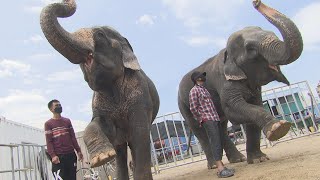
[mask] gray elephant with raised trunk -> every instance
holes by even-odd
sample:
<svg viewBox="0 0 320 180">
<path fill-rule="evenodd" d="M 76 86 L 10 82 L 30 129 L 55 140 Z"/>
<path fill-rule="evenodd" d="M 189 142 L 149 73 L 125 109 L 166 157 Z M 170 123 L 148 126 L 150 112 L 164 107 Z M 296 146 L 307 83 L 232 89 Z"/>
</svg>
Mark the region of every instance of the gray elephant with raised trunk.
<svg viewBox="0 0 320 180">
<path fill-rule="evenodd" d="M 223 123 L 225 135 L 225 145 L 224 149 L 230 162 L 238 162 L 244 160 L 243 156 L 235 147 L 228 137 L 226 129 L 228 120 L 235 124 L 246 124 L 246 130 L 247 142 L 246 146 L 247 158 L 247 163 L 255 163 L 265 161 L 269 159 L 260 149 L 260 138 L 262 129 L 268 140 L 273 141 L 285 136 L 291 127 L 291 123 L 284 120 L 277 120 L 269 113 L 263 109 L 262 104 L 261 87 L 274 80 L 288 84 L 290 84 L 280 69 L 280 65 L 285 65 L 293 62 L 298 59 L 302 52 L 303 48 L 303 41 L 300 32 L 294 23 L 284 15 L 277 11 L 265 5 L 259 0 L 255 0 L 252 5 L 272 24 L 280 31 L 283 38 L 282 42 L 273 32 L 263 30 L 258 27 L 248 27 L 234 33 L 229 37 L 226 48 L 222 50 L 215 56 L 209 59 L 202 64 L 185 75 L 180 83 L 178 97 L 178 102 L 180 110 L 183 116 L 190 125 L 193 131 L 198 138 L 205 152 L 208 162 L 208 166 L 212 166 L 214 161 L 212 153 L 209 149 L 208 142 L 205 132 L 194 119 L 189 109 L 188 93 L 193 86 L 190 76 L 195 71 L 206 72 L 207 76 L 206 87 L 210 93 Z"/>
<path fill-rule="evenodd" d="M 109 27 L 103 27 L 83 28 L 73 33 L 69 33 L 61 27 L 57 19 L 71 16 L 76 10 L 76 4 L 74 0 L 65 0 L 61 3 L 55 3 L 47 6 L 41 11 L 40 24 L 45 36 L 51 45 L 60 53 L 72 63 L 79 64 L 84 75 L 85 80 L 94 92 L 92 103 L 93 116 L 92 120 L 85 130 L 84 135 L 84 140 L 91 158 L 91 167 L 101 166 L 116 156 L 118 180 L 129 180 L 127 161 L 127 146 L 129 146 L 132 154 L 134 170 L 133 175 L 134 179 L 141 180 L 148 180 L 152 179 L 150 164 L 151 160 L 150 143 L 150 132 L 151 124 L 155 118 L 159 108 L 159 99 L 157 91 L 153 83 L 141 69 L 136 57 L 129 42 L 115 30 Z"/>
</svg>

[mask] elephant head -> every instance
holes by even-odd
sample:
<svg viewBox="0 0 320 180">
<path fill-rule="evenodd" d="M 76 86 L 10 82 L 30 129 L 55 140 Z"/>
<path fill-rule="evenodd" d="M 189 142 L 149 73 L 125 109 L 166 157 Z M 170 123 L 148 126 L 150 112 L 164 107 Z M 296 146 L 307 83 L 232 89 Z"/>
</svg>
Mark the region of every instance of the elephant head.
<svg viewBox="0 0 320 180">
<path fill-rule="evenodd" d="M 124 74 L 125 69 L 140 70 L 140 67 L 136 57 L 133 52 L 132 48 L 127 39 L 123 37 L 115 30 L 109 27 L 105 27 L 83 28 L 73 33 L 67 32 L 58 22 L 57 18 L 63 18 L 68 17 L 74 14 L 76 10 L 76 4 L 74 0 L 62 0 L 64 2 L 51 4 L 43 8 L 40 17 L 40 22 L 43 33 L 49 42 L 55 49 L 72 63 L 79 64 L 83 72 L 85 80 L 87 81 L 91 89 L 97 91 L 102 90 Z"/>
<path fill-rule="evenodd" d="M 289 18 L 277 11 L 265 5 L 259 0 L 254 0 L 253 3 L 254 7 L 272 24 L 279 30 L 283 38 L 283 42 L 272 32 L 263 30 L 258 27 L 248 27 L 234 33 L 229 37 L 225 53 L 225 58 L 224 73 L 227 80 L 240 80 L 247 79 L 252 84 L 256 86 L 264 85 L 274 80 L 285 83 L 289 85 L 288 81 L 282 73 L 280 69 L 280 65 L 286 65 L 298 59 L 302 52 L 303 48 L 303 43 L 301 35 L 297 27 Z"/>
</svg>

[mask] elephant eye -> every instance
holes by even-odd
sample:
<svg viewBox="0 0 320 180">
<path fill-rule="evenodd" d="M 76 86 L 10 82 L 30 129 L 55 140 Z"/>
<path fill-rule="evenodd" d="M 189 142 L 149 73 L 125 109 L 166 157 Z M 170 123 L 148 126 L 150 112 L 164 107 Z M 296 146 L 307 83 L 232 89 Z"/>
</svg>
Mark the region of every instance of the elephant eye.
<svg viewBox="0 0 320 180">
<path fill-rule="evenodd" d="M 246 50 L 247 58 L 251 58 L 250 59 L 254 58 L 258 55 L 258 51 L 257 47 L 250 43 L 249 45 L 249 43 L 244 46 L 246 46 Z"/>
<path fill-rule="evenodd" d="M 255 48 L 248 48 L 247 51 L 251 53 L 257 52 L 257 49 Z"/>
<path fill-rule="evenodd" d="M 106 36 L 105 35 L 102 31 L 98 31 L 97 34 L 98 38 L 102 38 Z"/>
<path fill-rule="evenodd" d="M 95 34 L 95 47 L 96 49 L 103 48 L 111 46 L 111 43 L 107 35 L 103 31 L 99 30 L 100 31 L 96 31 Z"/>
<path fill-rule="evenodd" d="M 251 49 L 247 49 L 247 57 L 251 59 L 255 58 L 258 54 L 258 53 L 257 49 L 253 48 L 249 48 Z"/>
</svg>

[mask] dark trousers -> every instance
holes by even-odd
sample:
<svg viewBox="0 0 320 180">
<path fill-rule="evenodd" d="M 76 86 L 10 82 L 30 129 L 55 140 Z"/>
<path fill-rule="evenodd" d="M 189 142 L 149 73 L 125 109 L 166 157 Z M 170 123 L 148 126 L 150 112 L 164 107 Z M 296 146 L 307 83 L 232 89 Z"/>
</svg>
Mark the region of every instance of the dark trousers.
<svg viewBox="0 0 320 180">
<path fill-rule="evenodd" d="M 223 148 L 223 131 L 221 126 L 220 121 L 209 121 L 202 123 L 202 125 L 206 131 L 209 141 L 211 149 L 212 152 L 215 160 L 216 161 L 222 160 Z"/>
<path fill-rule="evenodd" d="M 52 163 L 52 172 L 55 180 L 76 180 L 77 159 L 77 158 L 75 153 L 72 153 L 68 154 L 58 155 L 60 162 L 61 163 L 55 164 Z"/>
</svg>

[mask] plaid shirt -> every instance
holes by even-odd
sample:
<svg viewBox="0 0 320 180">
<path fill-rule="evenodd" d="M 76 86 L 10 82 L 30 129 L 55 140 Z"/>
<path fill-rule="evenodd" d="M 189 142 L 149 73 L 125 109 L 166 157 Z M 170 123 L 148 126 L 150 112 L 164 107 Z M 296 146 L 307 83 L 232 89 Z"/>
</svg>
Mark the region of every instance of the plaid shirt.
<svg viewBox="0 0 320 180">
<path fill-rule="evenodd" d="M 200 124 L 203 122 L 209 121 L 211 120 L 216 121 L 220 121 L 218 113 L 217 113 L 210 94 L 204 86 L 199 85 L 195 85 L 190 91 L 189 96 L 190 110 L 193 114 L 194 118 L 198 120 Z"/>
</svg>

